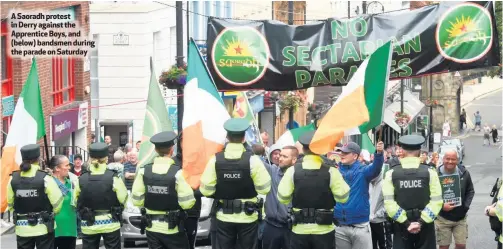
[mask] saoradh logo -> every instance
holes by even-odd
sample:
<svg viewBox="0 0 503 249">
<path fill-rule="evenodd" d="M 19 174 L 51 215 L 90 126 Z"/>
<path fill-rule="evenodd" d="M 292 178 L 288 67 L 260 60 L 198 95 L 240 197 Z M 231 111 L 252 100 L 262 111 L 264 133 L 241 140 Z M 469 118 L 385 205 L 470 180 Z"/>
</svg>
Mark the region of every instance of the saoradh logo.
<svg viewBox="0 0 503 249">
<path fill-rule="evenodd" d="M 233 27 L 224 29 L 216 38 L 212 50 L 212 60 L 214 68 L 218 75 L 226 82 L 232 85 L 239 86 L 247 86 L 255 83 L 263 77 L 269 64 L 270 52 L 268 44 L 264 36 L 254 28 L 250 27 Z"/>
<path fill-rule="evenodd" d="M 463 3 L 452 7 L 446 11 L 437 24 L 436 35 L 436 41 L 437 49 L 443 57 L 458 63 L 470 63 L 476 61 L 486 55 L 490 50 L 492 46 L 493 38 L 492 20 L 489 11 L 482 6 L 474 3 Z"/>
</svg>

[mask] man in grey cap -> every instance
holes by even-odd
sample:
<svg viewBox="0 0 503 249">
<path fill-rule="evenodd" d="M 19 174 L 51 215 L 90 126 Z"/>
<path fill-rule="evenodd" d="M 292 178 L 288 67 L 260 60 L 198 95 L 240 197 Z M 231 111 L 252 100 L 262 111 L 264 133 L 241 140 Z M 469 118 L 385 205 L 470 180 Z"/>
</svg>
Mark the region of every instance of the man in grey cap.
<svg viewBox="0 0 503 249">
<path fill-rule="evenodd" d="M 337 249 L 351 249 L 372 248 L 372 240 L 370 232 L 369 218 L 370 214 L 369 191 L 369 183 L 380 174 L 384 160 L 383 153 L 384 146 L 383 142 L 378 142 L 376 146 L 376 152 L 374 156 L 374 162 L 366 166 L 361 165 L 358 159 L 361 152 L 360 146 L 352 141 L 340 148 L 341 156 L 341 161 L 339 164 L 339 169 L 345 181 L 350 187 L 349 200 L 345 203 L 336 203 L 334 213 L 334 217 L 338 223 L 338 227 L 335 234 Z"/>
</svg>

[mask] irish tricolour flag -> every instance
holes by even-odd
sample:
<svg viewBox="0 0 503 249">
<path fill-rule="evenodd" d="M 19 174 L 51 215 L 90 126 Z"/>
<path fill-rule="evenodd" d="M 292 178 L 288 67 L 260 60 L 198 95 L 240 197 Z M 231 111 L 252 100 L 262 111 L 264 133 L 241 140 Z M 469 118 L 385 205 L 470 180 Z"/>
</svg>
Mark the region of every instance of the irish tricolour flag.
<svg viewBox="0 0 503 249">
<path fill-rule="evenodd" d="M 7 185 L 9 180 L 9 176 L 13 170 L 18 170 L 22 160 L 20 152 L 20 148 L 28 144 L 34 144 L 45 135 L 45 128 L 41 97 L 36 61 L 33 59 L 31 68 L 26 82 L 25 83 L 16 105 L 12 120 L 3 151 L 3 155 L 1 161 L 1 191 L 0 196 L 2 197 L 1 202 L 1 212 L 5 211 L 7 207 Z"/>
<path fill-rule="evenodd" d="M 189 45 L 188 60 L 188 72 L 187 83 L 184 90 L 184 109 L 182 125 L 183 129 L 182 149 L 183 157 L 183 169 L 184 175 L 191 187 L 195 189 L 200 185 L 199 180 L 210 158 L 216 153 L 222 151 L 226 138 L 226 132 L 223 127 L 224 122 L 228 120 L 230 116 L 216 87 L 213 81 L 194 41 L 191 40 Z"/>
<path fill-rule="evenodd" d="M 317 154 L 324 154 L 333 150 L 336 144 L 346 135 L 362 134 L 381 124 L 384 107 L 385 92 L 389 75 L 392 49 L 391 42 L 387 42 L 370 55 L 359 67 L 348 84 L 344 87 L 340 96 L 322 120 L 314 136 L 310 145 L 310 149 Z"/>
<path fill-rule="evenodd" d="M 315 124 L 311 122 L 311 124 L 297 128 L 289 130 L 288 130 L 282 135 L 279 138 L 275 143 L 280 148 L 282 148 L 286 146 L 294 146 L 300 137 L 301 136 L 306 132 L 316 130 Z"/>
</svg>

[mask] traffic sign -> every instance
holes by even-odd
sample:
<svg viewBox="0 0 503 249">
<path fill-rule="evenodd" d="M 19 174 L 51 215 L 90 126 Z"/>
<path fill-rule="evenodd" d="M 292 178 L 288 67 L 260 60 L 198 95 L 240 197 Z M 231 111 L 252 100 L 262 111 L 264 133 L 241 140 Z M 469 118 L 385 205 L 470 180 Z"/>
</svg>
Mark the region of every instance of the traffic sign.
<svg viewBox="0 0 503 249">
<path fill-rule="evenodd" d="M 460 71 L 456 71 L 455 75 L 453 76 L 458 77 L 460 77 L 461 76 L 459 72 Z"/>
</svg>

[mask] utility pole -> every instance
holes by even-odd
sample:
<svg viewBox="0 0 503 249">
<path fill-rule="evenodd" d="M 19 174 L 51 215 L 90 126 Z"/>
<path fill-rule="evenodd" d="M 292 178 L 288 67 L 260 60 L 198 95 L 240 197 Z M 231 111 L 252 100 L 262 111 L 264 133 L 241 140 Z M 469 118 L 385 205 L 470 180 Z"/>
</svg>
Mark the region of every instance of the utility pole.
<svg viewBox="0 0 503 249">
<path fill-rule="evenodd" d="M 182 1 L 176 1 L 176 37 L 177 41 L 176 46 L 177 44 L 176 52 L 177 66 L 182 67 L 184 62 L 183 61 L 184 57 L 183 56 L 183 18 Z M 183 108 L 184 103 L 183 102 L 183 86 L 179 86 L 177 89 L 177 124 L 178 134 L 180 134 L 182 130 Z M 180 139 L 180 135 L 177 142 L 177 152 L 181 158 L 182 152 L 182 148 Z"/>
<path fill-rule="evenodd" d="M 362 13 L 365 14 L 367 13 L 367 2 L 366 1 L 362 1 Z"/>
<path fill-rule="evenodd" d="M 294 3 L 293 1 L 289 1 L 288 4 L 288 23 L 289 25 L 293 25 L 294 23 Z M 294 129 L 294 115 L 293 108 L 290 108 L 289 111 L 289 118 L 288 129 Z"/>
<path fill-rule="evenodd" d="M 434 136 L 433 131 L 433 122 L 432 117 L 433 119 L 432 110 L 433 112 L 432 97 L 433 93 L 432 86 L 432 75 L 430 75 L 429 78 L 429 96 L 430 100 L 429 113 L 429 145 L 428 145 L 430 153 L 431 152 L 433 152 L 433 140 Z"/>
</svg>

